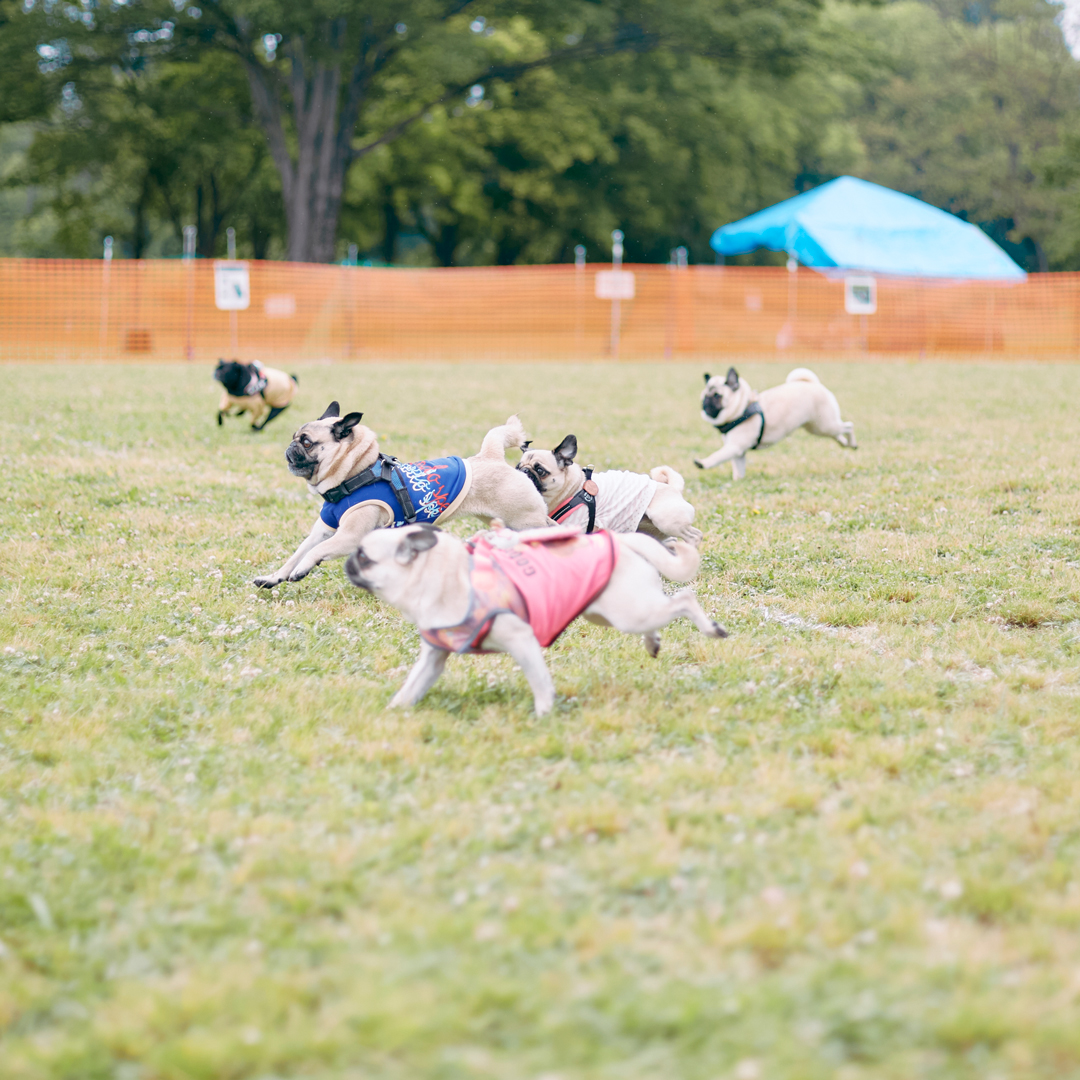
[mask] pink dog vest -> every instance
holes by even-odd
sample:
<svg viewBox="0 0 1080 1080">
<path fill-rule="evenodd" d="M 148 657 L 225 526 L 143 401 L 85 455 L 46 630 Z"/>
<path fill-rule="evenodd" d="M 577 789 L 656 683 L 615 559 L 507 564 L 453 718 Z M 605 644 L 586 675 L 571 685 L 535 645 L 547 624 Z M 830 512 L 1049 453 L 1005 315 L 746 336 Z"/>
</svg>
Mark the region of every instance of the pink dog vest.
<svg viewBox="0 0 1080 1080">
<path fill-rule="evenodd" d="M 617 550 L 612 535 L 604 530 L 587 536 L 551 529 L 553 536 L 527 540 L 507 550 L 494 547 L 480 535 L 467 542 L 470 552 L 470 607 L 465 619 L 455 626 L 420 631 L 423 638 L 435 647 L 454 652 L 479 652 L 495 616 L 508 611 L 528 622 L 542 647 L 550 645 L 596 598 L 608 584 L 616 564 Z"/>
</svg>

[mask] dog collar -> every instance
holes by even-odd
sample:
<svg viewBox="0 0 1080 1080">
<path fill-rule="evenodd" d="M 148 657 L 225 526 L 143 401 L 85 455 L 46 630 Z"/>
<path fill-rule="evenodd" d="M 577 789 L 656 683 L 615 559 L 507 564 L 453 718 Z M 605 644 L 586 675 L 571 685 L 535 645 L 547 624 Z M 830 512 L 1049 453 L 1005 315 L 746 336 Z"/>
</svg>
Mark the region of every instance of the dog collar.
<svg viewBox="0 0 1080 1080">
<path fill-rule="evenodd" d="M 593 467 L 584 467 L 585 480 L 582 488 L 574 496 L 550 514 L 551 518 L 557 522 L 578 506 L 585 505 L 588 509 L 588 525 L 585 533 L 590 534 L 594 531 L 596 518 L 596 498 L 599 489 L 592 477 Z"/>
<path fill-rule="evenodd" d="M 758 414 L 761 418 L 761 426 L 757 440 L 750 449 L 758 449 L 762 440 L 765 427 L 765 419 L 763 411 L 758 402 L 752 402 L 741 416 L 731 421 L 721 425 L 713 425 L 723 434 L 727 434 L 736 427 Z"/>
<path fill-rule="evenodd" d="M 380 453 L 375 463 L 359 473 L 347 479 L 341 484 L 320 494 L 324 501 L 332 503 L 339 502 L 359 489 L 381 480 L 387 481 L 400 504 L 407 524 L 412 524 L 417 516 L 409 490 L 401 473 L 399 460 L 391 456 Z"/>
</svg>

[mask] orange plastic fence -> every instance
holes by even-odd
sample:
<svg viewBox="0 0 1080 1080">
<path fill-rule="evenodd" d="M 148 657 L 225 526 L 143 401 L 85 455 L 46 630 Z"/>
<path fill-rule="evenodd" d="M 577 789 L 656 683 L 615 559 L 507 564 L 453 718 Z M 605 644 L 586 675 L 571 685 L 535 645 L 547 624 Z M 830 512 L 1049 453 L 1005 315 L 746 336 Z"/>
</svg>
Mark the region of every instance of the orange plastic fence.
<svg viewBox="0 0 1080 1080">
<path fill-rule="evenodd" d="M 613 302 L 595 297 L 597 266 L 430 269 L 394 269 L 249 262 L 250 306 L 232 313 L 215 307 L 215 264 L 208 261 L 88 261 L 0 259 L 0 360 L 83 361 L 106 359 L 210 361 L 222 356 L 272 361 L 333 359 L 540 360 L 604 358 L 613 356 Z M 794 275 L 781 268 L 626 266 L 634 275 L 635 297 L 619 301 L 617 357 L 629 360 L 722 356 L 820 354 L 852 359 L 862 355 L 889 354 L 1055 359 L 1080 359 L 1080 274 L 1042 274 L 1015 285 L 879 277 L 876 314 L 846 315 L 843 283 L 802 268 Z"/>
</svg>

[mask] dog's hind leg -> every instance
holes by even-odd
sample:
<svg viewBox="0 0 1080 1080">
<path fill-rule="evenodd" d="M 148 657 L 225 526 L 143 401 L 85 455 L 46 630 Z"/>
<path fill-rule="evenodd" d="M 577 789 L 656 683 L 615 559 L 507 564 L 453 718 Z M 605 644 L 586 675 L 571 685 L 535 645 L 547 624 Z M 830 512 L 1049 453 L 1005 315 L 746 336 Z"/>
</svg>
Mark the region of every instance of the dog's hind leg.
<svg viewBox="0 0 1080 1080">
<path fill-rule="evenodd" d="M 733 480 L 738 481 L 744 479 L 746 470 L 746 457 L 744 453 L 732 459 Z"/>
<path fill-rule="evenodd" d="M 554 684 L 543 657 L 542 649 L 530 626 L 515 615 L 503 612 L 494 619 L 489 633 L 483 644 L 485 648 L 493 648 L 507 653 L 519 664 L 534 695 L 534 710 L 538 717 L 544 716 L 553 707 L 555 695 Z"/>
<path fill-rule="evenodd" d="M 224 414 L 220 409 L 217 413 L 217 424 L 219 427 L 223 425 L 223 416 Z"/>
<path fill-rule="evenodd" d="M 422 639 L 420 654 L 403 685 L 390 701 L 387 707 L 392 708 L 408 707 L 421 700 L 443 672 L 449 653 L 430 644 Z"/>
<path fill-rule="evenodd" d="M 261 430 L 265 428 L 269 422 L 282 413 L 288 408 L 288 405 L 280 407 L 272 407 L 266 418 L 256 427 L 253 426 L 255 430 Z"/>
</svg>

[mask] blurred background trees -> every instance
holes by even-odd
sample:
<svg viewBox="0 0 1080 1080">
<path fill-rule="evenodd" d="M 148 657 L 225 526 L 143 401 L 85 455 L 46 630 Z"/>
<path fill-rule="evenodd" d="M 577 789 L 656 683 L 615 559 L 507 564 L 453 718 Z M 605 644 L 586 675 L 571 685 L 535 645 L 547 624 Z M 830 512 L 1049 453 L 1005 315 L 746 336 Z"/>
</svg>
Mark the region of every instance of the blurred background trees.
<svg viewBox="0 0 1080 1080">
<path fill-rule="evenodd" d="M 609 258 L 611 229 L 625 230 L 629 261 L 666 261 L 675 246 L 688 246 L 692 261 L 713 261 L 707 240 L 717 226 L 846 172 L 886 184 L 977 222 L 1028 269 L 1080 269 L 1080 70 L 1056 21 L 1062 9 L 1043 0 L 925 0 L 823 6 L 815 0 L 781 0 L 768 6 L 746 0 L 527 0 L 318 0 L 301 6 L 274 0 L 219 0 L 187 6 L 179 0 L 138 0 L 121 5 L 0 1 L 0 254 L 98 256 L 107 233 L 128 258 L 178 255 L 183 225 L 197 224 L 200 256 L 224 254 L 224 229 L 235 227 L 241 256 L 339 260 L 353 242 L 366 260 L 417 266 L 569 261 L 580 243 L 594 262 Z"/>
</svg>

